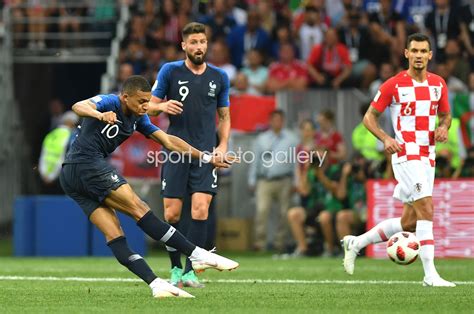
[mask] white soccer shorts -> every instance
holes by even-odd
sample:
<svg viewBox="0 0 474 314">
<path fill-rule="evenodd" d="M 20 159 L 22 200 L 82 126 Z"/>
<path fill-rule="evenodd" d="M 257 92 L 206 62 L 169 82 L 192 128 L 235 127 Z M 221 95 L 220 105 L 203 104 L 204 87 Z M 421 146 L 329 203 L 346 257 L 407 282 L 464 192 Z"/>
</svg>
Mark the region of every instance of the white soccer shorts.
<svg viewBox="0 0 474 314">
<path fill-rule="evenodd" d="M 410 203 L 425 197 L 432 196 L 435 173 L 435 168 L 419 160 L 410 160 L 393 165 L 394 176 L 398 183 L 395 188 L 393 195 L 393 197 L 400 200 L 404 203 Z"/>
</svg>

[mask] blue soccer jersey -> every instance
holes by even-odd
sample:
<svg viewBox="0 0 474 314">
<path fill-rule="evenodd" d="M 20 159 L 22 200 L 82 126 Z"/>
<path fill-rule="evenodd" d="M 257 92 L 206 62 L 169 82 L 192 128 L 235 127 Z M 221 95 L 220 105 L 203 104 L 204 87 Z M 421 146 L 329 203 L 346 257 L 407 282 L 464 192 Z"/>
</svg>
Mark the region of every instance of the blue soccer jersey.
<svg viewBox="0 0 474 314">
<path fill-rule="evenodd" d="M 73 143 L 66 156 L 65 163 L 87 163 L 94 162 L 94 160 L 106 158 L 110 154 L 136 130 L 147 136 L 160 129 L 152 124 L 148 115 L 140 116 L 130 115 L 128 116 L 123 113 L 119 96 L 112 94 L 108 95 L 99 95 L 90 99 L 96 106 L 98 111 L 103 112 L 107 112 L 111 111 L 115 112 L 118 120 L 116 124 L 112 125 L 106 123 L 90 117 L 83 118 L 77 138 Z"/>
<path fill-rule="evenodd" d="M 230 105 L 229 96 L 229 80 L 227 74 L 222 70 L 212 65 L 208 64 L 204 73 L 197 75 L 193 73 L 186 67 L 185 62 L 182 60 L 164 64 L 157 75 L 157 79 L 152 89 L 152 94 L 161 99 L 176 100 L 183 103 L 183 111 L 180 115 L 169 115 L 170 125 L 167 133 L 180 137 L 198 149 L 207 151 L 211 151 L 216 146 L 216 110 L 220 107 L 227 107 Z"/>
</svg>

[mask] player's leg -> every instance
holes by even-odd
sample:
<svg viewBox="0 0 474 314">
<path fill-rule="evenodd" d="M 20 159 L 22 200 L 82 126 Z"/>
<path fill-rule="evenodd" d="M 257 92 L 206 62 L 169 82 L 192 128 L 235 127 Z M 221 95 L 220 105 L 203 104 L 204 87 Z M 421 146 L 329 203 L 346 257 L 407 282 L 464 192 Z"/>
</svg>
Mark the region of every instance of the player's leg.
<svg viewBox="0 0 474 314">
<path fill-rule="evenodd" d="M 105 236 L 107 244 L 112 251 L 118 262 L 127 268 L 149 285 L 152 290 L 153 296 L 158 297 L 194 297 L 184 291 L 174 287 L 156 276 L 146 262 L 141 256 L 130 249 L 120 225 L 118 218 L 113 210 L 104 206 L 100 206 L 91 213 L 90 220 Z"/>
<path fill-rule="evenodd" d="M 196 246 L 190 242 L 178 231 L 173 227 L 156 217 L 149 208 L 147 204 L 138 197 L 128 184 L 124 184 L 115 190 L 111 191 L 109 195 L 105 198 L 104 202 L 108 207 L 113 208 L 127 214 L 137 221 L 137 225 L 149 236 L 155 240 L 164 242 L 167 245 L 176 248 L 191 259 L 195 270 L 204 270 L 208 268 L 213 268 L 221 270 L 231 270 L 236 268 L 240 265 L 236 262 L 213 253 Z"/>
<path fill-rule="evenodd" d="M 207 220 L 209 211 L 209 207 L 213 197 L 211 194 L 196 192 L 191 195 L 191 220 L 187 234 L 187 238 L 192 240 L 197 246 L 201 247 L 205 246 L 207 238 Z M 191 260 L 186 258 L 186 263 L 182 279 L 183 285 L 187 287 L 203 288 L 204 284 L 200 283 L 193 269 Z"/>
<path fill-rule="evenodd" d="M 305 235 L 304 225 L 306 218 L 306 213 L 304 207 L 292 207 L 288 212 L 287 216 L 290 227 L 291 232 L 295 241 L 296 241 L 297 245 L 295 252 L 300 255 L 304 255 L 308 251 L 308 247 L 306 239 L 306 233 Z"/>
<path fill-rule="evenodd" d="M 183 202 L 182 198 L 173 198 L 163 197 L 164 207 L 164 217 L 166 222 L 176 229 L 178 228 Z M 181 260 L 181 252 L 175 248 L 167 245 L 165 246 L 169 256 L 171 264 L 171 274 L 170 281 L 173 285 L 178 286 L 182 285 L 181 279 L 183 272 L 183 268 Z"/>
</svg>

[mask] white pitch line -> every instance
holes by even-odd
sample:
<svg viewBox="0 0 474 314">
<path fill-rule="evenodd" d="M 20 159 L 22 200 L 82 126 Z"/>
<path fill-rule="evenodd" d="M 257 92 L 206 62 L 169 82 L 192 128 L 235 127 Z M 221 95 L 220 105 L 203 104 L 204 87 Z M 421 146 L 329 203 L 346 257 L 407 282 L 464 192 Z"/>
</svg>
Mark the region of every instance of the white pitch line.
<svg viewBox="0 0 474 314">
<path fill-rule="evenodd" d="M 350 285 L 371 284 L 371 285 L 378 284 L 398 285 L 399 284 L 416 284 L 421 285 L 421 281 L 406 281 L 374 280 L 301 280 L 285 279 L 281 280 L 265 279 L 218 279 L 216 280 L 203 280 L 203 282 L 212 283 L 226 283 L 247 284 L 251 283 L 270 284 L 316 284 L 314 285 L 323 284 L 346 284 Z M 141 282 L 141 279 L 129 278 L 108 278 L 104 277 L 100 278 L 82 277 L 54 277 L 50 276 L 46 277 L 36 276 L 0 276 L 0 280 L 9 281 L 7 280 L 16 281 L 58 281 L 93 282 Z M 474 281 L 455 281 L 456 284 L 461 285 L 474 285 Z"/>
</svg>

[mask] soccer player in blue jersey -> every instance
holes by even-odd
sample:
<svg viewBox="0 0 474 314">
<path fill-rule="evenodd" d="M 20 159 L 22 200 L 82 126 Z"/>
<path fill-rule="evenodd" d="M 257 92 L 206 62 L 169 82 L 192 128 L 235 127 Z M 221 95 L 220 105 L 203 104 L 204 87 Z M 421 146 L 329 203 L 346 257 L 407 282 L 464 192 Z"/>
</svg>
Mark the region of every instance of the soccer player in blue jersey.
<svg viewBox="0 0 474 314">
<path fill-rule="evenodd" d="M 170 150 L 189 154 L 193 157 L 218 167 L 229 167 L 222 157 L 201 152 L 176 136 L 168 135 L 150 122 L 147 112 L 151 95 L 151 86 L 142 76 L 131 76 L 125 81 L 120 95 L 100 95 L 74 104 L 72 108 L 83 120 L 80 131 L 66 156 L 60 176 L 60 183 L 65 192 L 78 203 L 90 220 L 105 236 L 108 245 L 119 262 L 149 285 L 154 297 L 193 297 L 188 293 L 174 286 L 156 276 L 142 257 L 129 248 L 115 211 L 118 210 L 130 216 L 144 232 L 152 238 L 175 248 L 190 258 L 195 269 L 203 270 L 207 268 L 225 269 L 230 270 L 237 267 L 238 263 L 203 249 L 190 242 L 173 227 L 157 218 L 146 204 L 135 193 L 127 182 L 105 159 L 111 153 L 136 130 Z"/>
<path fill-rule="evenodd" d="M 183 42 L 182 47 L 186 54 L 186 59 L 164 64 L 160 70 L 152 90 L 152 97 L 148 114 L 155 115 L 164 112 L 169 115 L 170 123 L 168 133 L 181 137 L 192 145 L 201 150 L 209 152 L 213 151 L 217 154 L 224 155 L 227 151 L 230 128 L 229 97 L 229 80 L 227 74 L 222 70 L 204 61 L 207 50 L 207 41 L 204 24 L 192 22 L 186 25 L 182 31 Z M 187 235 L 195 244 L 203 246 L 206 242 L 206 224 L 210 203 L 217 190 L 217 171 L 211 164 L 200 165 L 198 161 L 191 162 L 174 163 L 168 162 L 163 164 L 162 173 L 162 194 L 164 198 L 164 210 L 165 220 L 173 226 L 177 225 L 180 219 L 184 196 L 188 193 L 191 197 L 191 216 L 192 220 Z M 166 245 L 171 261 L 171 283 L 177 286 L 181 285 L 195 287 L 204 287 L 199 282 L 192 267 L 192 263 L 187 259 L 184 271 L 181 262 L 181 256 L 172 245 Z M 216 110 L 219 117 L 217 132 L 219 143 L 216 148 Z"/>
</svg>

